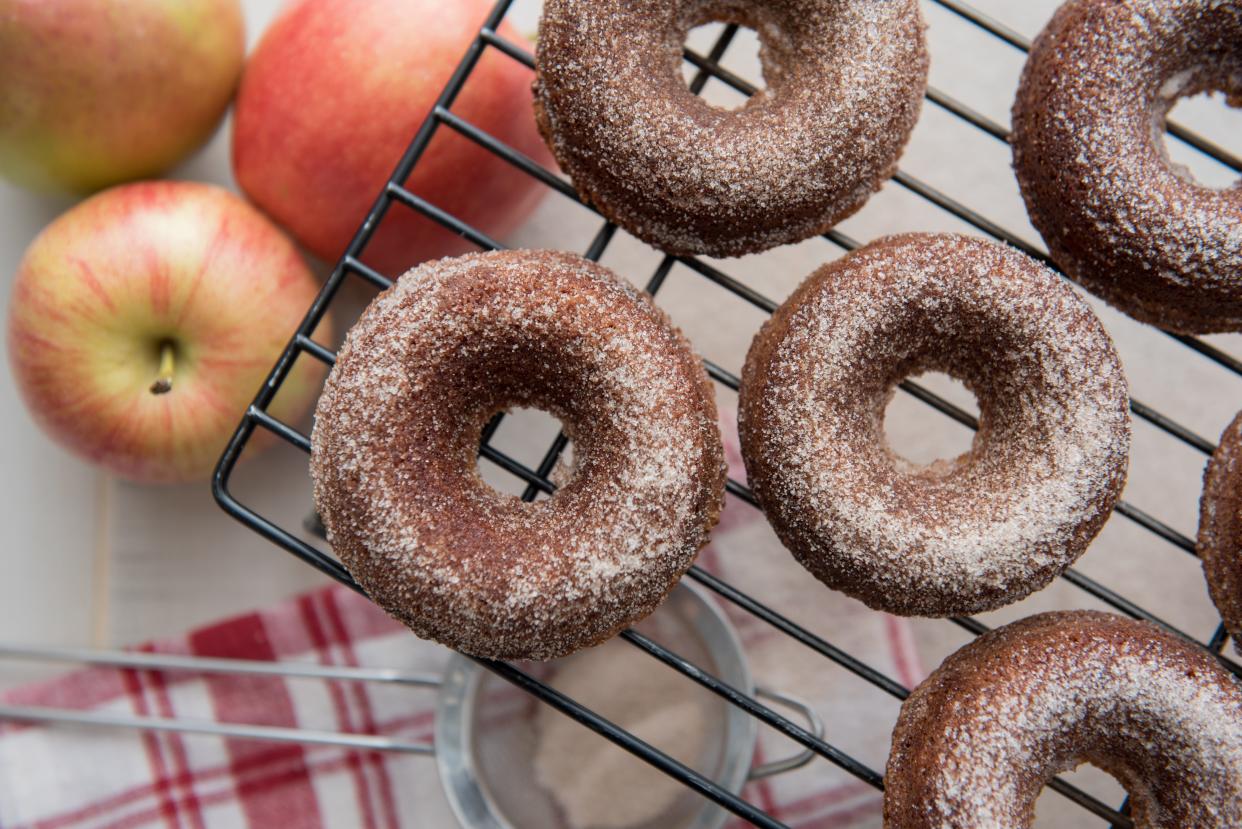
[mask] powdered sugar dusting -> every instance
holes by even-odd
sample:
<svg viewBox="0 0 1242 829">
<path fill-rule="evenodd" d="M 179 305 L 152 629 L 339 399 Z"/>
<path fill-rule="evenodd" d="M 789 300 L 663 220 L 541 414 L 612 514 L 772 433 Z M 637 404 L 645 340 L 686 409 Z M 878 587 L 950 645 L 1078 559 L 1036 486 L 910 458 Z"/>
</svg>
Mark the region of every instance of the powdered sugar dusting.
<svg viewBox="0 0 1242 829">
<path fill-rule="evenodd" d="M 1242 688 L 1207 652 L 1152 625 L 1097 612 L 1042 613 L 984 635 L 950 657 L 905 701 L 894 734 L 886 778 L 885 826 L 950 826 L 966 829 L 1030 826 L 1039 791 L 1055 775 L 1087 761 L 1114 775 L 1129 791 L 1135 825 L 1157 829 L 1215 829 L 1242 824 Z"/>
<path fill-rule="evenodd" d="M 809 278 L 764 327 L 750 350 L 744 371 L 739 424 L 750 483 L 786 546 L 822 581 L 882 610 L 907 615 L 939 616 L 980 612 L 1007 604 L 1046 585 L 1081 554 L 1109 514 L 1124 482 L 1130 433 L 1126 382 L 1110 341 L 1091 311 L 1052 272 L 1015 250 L 981 240 L 949 235 L 916 234 L 885 238 L 824 268 Z M 898 380 L 926 371 L 943 371 L 961 380 L 979 399 L 982 425 L 970 452 L 954 461 L 918 469 L 892 455 L 883 435 L 883 412 Z"/>
<path fill-rule="evenodd" d="M 1204 187 L 1169 160 L 1163 141 L 1165 118 L 1177 97 L 1221 89 L 1236 103 L 1242 104 L 1242 2 L 1189 0 L 1071 0 L 1062 6 L 1035 42 L 1024 72 L 1013 113 L 1014 165 L 1031 218 L 1049 246 L 1055 260 L 1077 281 L 1135 318 L 1175 331 L 1201 333 L 1242 329 L 1242 180 L 1224 191 Z"/>
<path fill-rule="evenodd" d="M 643 239 L 669 252 L 738 255 L 809 238 L 856 211 L 892 172 L 920 111 L 928 65 L 918 4 L 913 0 L 766 0 L 546 0 L 540 27 L 537 61 L 536 110 L 540 126 L 562 168 L 570 174 L 579 192 L 611 219 Z M 681 78 L 682 48 L 690 29 L 716 19 L 748 26 L 759 32 L 766 87 L 737 112 L 718 109 L 692 95 Z"/>
<path fill-rule="evenodd" d="M 315 497 L 336 552 L 374 600 L 419 633 L 473 654 L 506 658 L 552 658 L 600 641 L 654 609 L 691 562 L 715 521 L 723 498 L 724 470 L 710 383 L 686 342 L 656 307 L 605 269 L 573 256 L 549 252 L 505 252 L 444 260 L 417 268 L 374 301 L 349 335 L 318 405 L 312 456 Z M 473 459 L 481 427 L 495 411 L 513 406 L 542 408 L 561 420 L 575 444 L 574 476 L 551 500 L 528 504 L 490 490 L 479 476 Z"/>
</svg>

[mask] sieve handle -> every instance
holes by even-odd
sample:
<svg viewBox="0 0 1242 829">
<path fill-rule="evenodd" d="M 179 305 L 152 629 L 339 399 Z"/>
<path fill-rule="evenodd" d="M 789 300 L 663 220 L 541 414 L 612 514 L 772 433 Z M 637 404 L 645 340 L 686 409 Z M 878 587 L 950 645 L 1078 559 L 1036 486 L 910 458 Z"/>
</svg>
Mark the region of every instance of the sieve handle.
<svg viewBox="0 0 1242 829">
<path fill-rule="evenodd" d="M 776 691 L 756 686 L 755 691 L 756 697 L 763 698 L 796 712 L 805 720 L 808 730 L 817 738 L 822 738 L 825 730 L 823 721 L 811 706 L 801 700 Z M 814 752 L 809 749 L 805 749 L 789 757 L 768 762 L 751 769 L 747 779 L 753 781 L 785 773 L 803 767 L 815 757 Z"/>
<path fill-rule="evenodd" d="M 77 663 L 149 671 L 176 671 L 200 674 L 217 674 L 382 683 L 412 687 L 438 688 L 441 684 L 440 676 L 393 669 L 208 657 L 158 652 L 154 653 L 12 644 L 0 643 L 0 659 Z M 36 706 L 0 705 L 0 721 L 6 720 L 207 735 L 272 742 L 333 746 L 366 750 L 429 755 L 435 751 L 430 742 L 409 742 L 378 735 L 313 730 L 288 727 L 134 715 L 104 710 L 80 710 Z"/>
<path fill-rule="evenodd" d="M 321 731 L 279 726 L 239 724 L 133 715 L 93 710 L 89 711 L 33 706 L 18 706 L 0 705 L 0 719 L 51 724 L 62 724 L 203 735 L 270 742 L 333 746 L 345 748 L 413 754 L 432 755 L 435 749 L 431 743 L 409 742 L 374 735 Z"/>
</svg>

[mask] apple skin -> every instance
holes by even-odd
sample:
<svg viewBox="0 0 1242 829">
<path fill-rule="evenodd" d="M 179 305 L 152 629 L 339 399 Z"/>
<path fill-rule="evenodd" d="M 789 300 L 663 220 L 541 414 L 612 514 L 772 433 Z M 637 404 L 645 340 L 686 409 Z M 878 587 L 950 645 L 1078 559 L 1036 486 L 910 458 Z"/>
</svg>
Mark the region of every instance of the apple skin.
<svg viewBox="0 0 1242 829">
<path fill-rule="evenodd" d="M 86 200 L 56 219 L 32 242 L 20 264 L 10 303 L 7 344 L 17 385 L 36 421 L 64 447 L 126 479 L 142 482 L 168 482 L 206 478 L 233 431 L 318 291 L 316 281 L 291 241 L 254 208 L 221 188 L 202 184 L 166 181 L 121 185 Z M 270 411 L 291 422 L 303 413 L 325 372 L 316 360 L 300 357 Z M 154 393 L 164 343 L 172 344 L 176 358 L 170 391 Z M 318 332 L 327 336 L 329 321 Z"/>
<path fill-rule="evenodd" d="M 227 109 L 243 67 L 245 45 L 243 17 L 238 0 L 0 0 L 0 175 L 33 190 L 86 193 L 124 181 L 156 176 L 207 141 Z"/>
<path fill-rule="evenodd" d="M 334 262 L 344 251 L 493 6 L 490 0 L 297 0 L 270 26 L 248 61 L 236 102 L 232 148 L 234 175 L 248 196 L 319 258 Z M 526 218 L 548 188 L 443 126 L 407 182 L 413 192 L 494 237 L 504 236 Z M 530 69 L 493 49 L 487 49 L 452 109 L 457 115 L 547 166 L 552 160 L 534 122 Z M 459 253 L 474 246 L 404 206 L 394 204 L 365 250 L 364 261 L 392 277 L 421 261 Z M 500 34 L 521 43 L 521 36 L 503 26 Z"/>
</svg>

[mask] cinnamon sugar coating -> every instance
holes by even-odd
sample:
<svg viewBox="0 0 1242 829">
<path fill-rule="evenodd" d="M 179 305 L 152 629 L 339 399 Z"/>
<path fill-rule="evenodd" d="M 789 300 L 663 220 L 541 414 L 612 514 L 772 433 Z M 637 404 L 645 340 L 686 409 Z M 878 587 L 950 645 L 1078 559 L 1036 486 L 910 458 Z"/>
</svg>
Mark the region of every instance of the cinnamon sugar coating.
<svg viewBox="0 0 1242 829">
<path fill-rule="evenodd" d="M 1056 275 L 1022 253 L 996 243 L 950 234 L 906 234 L 879 240 L 814 272 L 765 324 L 751 345 L 742 375 L 738 428 L 750 484 L 782 542 L 819 580 L 880 610 L 902 615 L 945 616 L 993 610 L 1042 588 L 1081 555 L 1107 518 L 1124 484 L 1130 435 L 1127 384 L 1109 338 L 1088 306 Z M 884 412 L 899 380 L 937 370 L 955 377 L 976 395 L 982 416 L 971 450 L 955 459 L 918 467 L 891 452 L 883 432 Z"/>
<path fill-rule="evenodd" d="M 311 463 L 315 500 L 336 553 L 373 600 L 419 635 L 478 656 L 509 659 L 551 659 L 600 642 L 654 610 L 704 545 L 722 507 L 725 473 L 712 386 L 688 343 L 654 304 L 605 268 L 572 255 L 545 251 L 518 251 L 472 255 L 423 264 L 374 300 L 347 337 L 317 407 Z M 572 476 L 549 500 L 527 503 L 489 488 L 477 473 L 476 454 L 482 428 L 494 413 L 512 407 L 538 408 L 557 416 L 574 444 Z"/>
<path fill-rule="evenodd" d="M 1175 332 L 1200 333 L 1242 330 L 1242 179 L 1231 188 L 1213 189 L 1197 183 L 1189 171 L 1171 162 L 1163 142 L 1166 116 L 1178 98 L 1215 90 L 1224 91 L 1234 105 L 1242 105 L 1242 1 L 1226 0 L 1068 0 L 1034 42 L 1013 110 L 1013 163 L 1031 219 L 1047 243 L 1054 260 L 1076 281 L 1134 318 Z"/>
<path fill-rule="evenodd" d="M 929 66 L 917 0 L 546 0 L 539 30 L 535 108 L 538 124 L 562 169 L 570 175 L 579 193 L 611 220 L 643 240 L 670 253 L 737 256 L 804 239 L 823 232 L 858 209 L 891 176 L 920 111 Z M 690 29 L 716 20 L 752 27 L 759 35 L 766 88 L 735 112 L 712 106 L 690 92 L 681 74 L 683 47 Z"/>
<path fill-rule="evenodd" d="M 1207 464 L 1200 506 L 1200 518 L 1197 549 L 1202 561 L 1211 597 L 1234 641 L 1234 649 L 1242 655 L 1242 413 L 1225 430 L 1215 452 Z"/>
<path fill-rule="evenodd" d="M 1053 776 L 1088 762 L 1112 774 L 1128 790 L 1134 824 L 1141 829 L 1219 829 L 1242 826 L 1242 687 L 1208 652 L 1149 623 L 1092 611 L 1042 613 L 985 634 L 950 656 L 903 704 L 894 733 L 885 779 L 884 826 L 888 829 L 1017 829 L 1032 826 L 1037 795 Z"/>
</svg>

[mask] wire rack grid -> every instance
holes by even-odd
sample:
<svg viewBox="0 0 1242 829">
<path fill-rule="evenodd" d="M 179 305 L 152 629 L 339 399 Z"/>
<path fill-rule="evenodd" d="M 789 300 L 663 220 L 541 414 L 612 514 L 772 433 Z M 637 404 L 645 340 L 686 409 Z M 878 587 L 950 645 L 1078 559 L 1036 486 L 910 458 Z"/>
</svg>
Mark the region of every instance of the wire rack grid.
<svg viewBox="0 0 1242 829">
<path fill-rule="evenodd" d="M 369 240 L 390 208 L 414 210 L 483 249 L 500 249 L 500 243 L 403 186 L 438 130 L 451 130 L 504 160 L 566 198 L 582 203 L 569 182 L 452 112 L 454 102 L 485 50 L 494 50 L 530 68 L 535 64 L 529 51 L 497 34 L 513 0 L 498 0 L 369 213 L 244 417 L 220 460 L 213 479 L 213 493 L 224 510 L 250 528 L 341 583 L 362 592 L 339 562 L 242 502 L 229 488 L 240 455 L 258 430 L 264 430 L 304 452 L 310 452 L 310 437 L 269 413 L 269 407 L 297 359 L 310 358 L 331 366 L 336 355 L 311 337 L 346 280 L 357 279 L 377 289 L 387 288 L 392 281 L 361 261 Z M 755 826 L 776 829 L 785 825 L 759 808 L 516 667 L 502 662 L 479 660 L 487 668 Z M 645 636 L 630 630 L 620 635 L 630 643 L 804 747 L 879 790 L 884 786 L 881 773 L 782 715 L 739 688 L 732 687 Z M 907 687 L 732 585 L 696 566 L 686 576 L 724 600 L 900 701 L 910 693 Z M 483 431 L 480 456 L 524 483 L 524 501 L 555 492 L 550 476 L 568 442 L 560 433 L 534 468 L 491 445 L 503 414 L 496 416 Z M 1046 254 L 995 222 L 914 176 L 900 170 L 892 181 L 988 235 L 1016 247 L 1054 268 Z M 697 258 L 665 256 L 644 287 L 656 296 L 674 268 L 685 268 L 767 313 L 778 304 L 715 266 Z M 745 95 L 754 94 L 755 86 L 719 64 L 739 29 L 728 24 L 705 55 L 688 49 L 683 56 L 695 73 L 689 83 L 697 95 L 712 77 Z M 1071 567 L 1062 578 L 1124 615 L 1151 621 L 1192 639 L 1142 607 Z M 1020 51 L 1030 49 L 1028 39 L 960 0 L 931 0 L 939 6 Z M 1204 455 L 1214 451 L 1213 443 L 1139 400 L 1131 400 L 1132 413 Z M 927 89 L 927 101 L 1004 143 L 1009 130 L 937 88 Z M 1131 827 L 1127 801 L 1114 808 L 1059 778 L 1049 786 L 1114 827 Z M 1194 540 L 1124 500 L 1115 511 L 1185 553 L 1195 554 Z M 978 428 L 975 416 L 909 379 L 900 385 L 905 392 L 966 427 Z M 1242 172 L 1242 160 L 1223 148 L 1171 122 L 1168 133 L 1233 170 Z M 1234 374 L 1242 375 L 1242 362 L 1198 338 L 1168 335 Z M 1236 675 L 1242 677 L 1242 666 L 1222 654 L 1228 636 L 1222 624 L 1203 645 Z M 604 221 L 584 254 L 597 261 L 612 242 L 616 227 Z M 738 375 L 707 360 L 707 372 L 718 383 L 736 392 Z M 745 484 L 729 479 L 726 491 L 757 509 L 756 502 Z M 824 235 L 830 243 L 848 252 L 862 243 L 835 230 Z M 973 618 L 955 618 L 951 621 L 976 636 L 989 628 Z"/>
</svg>

